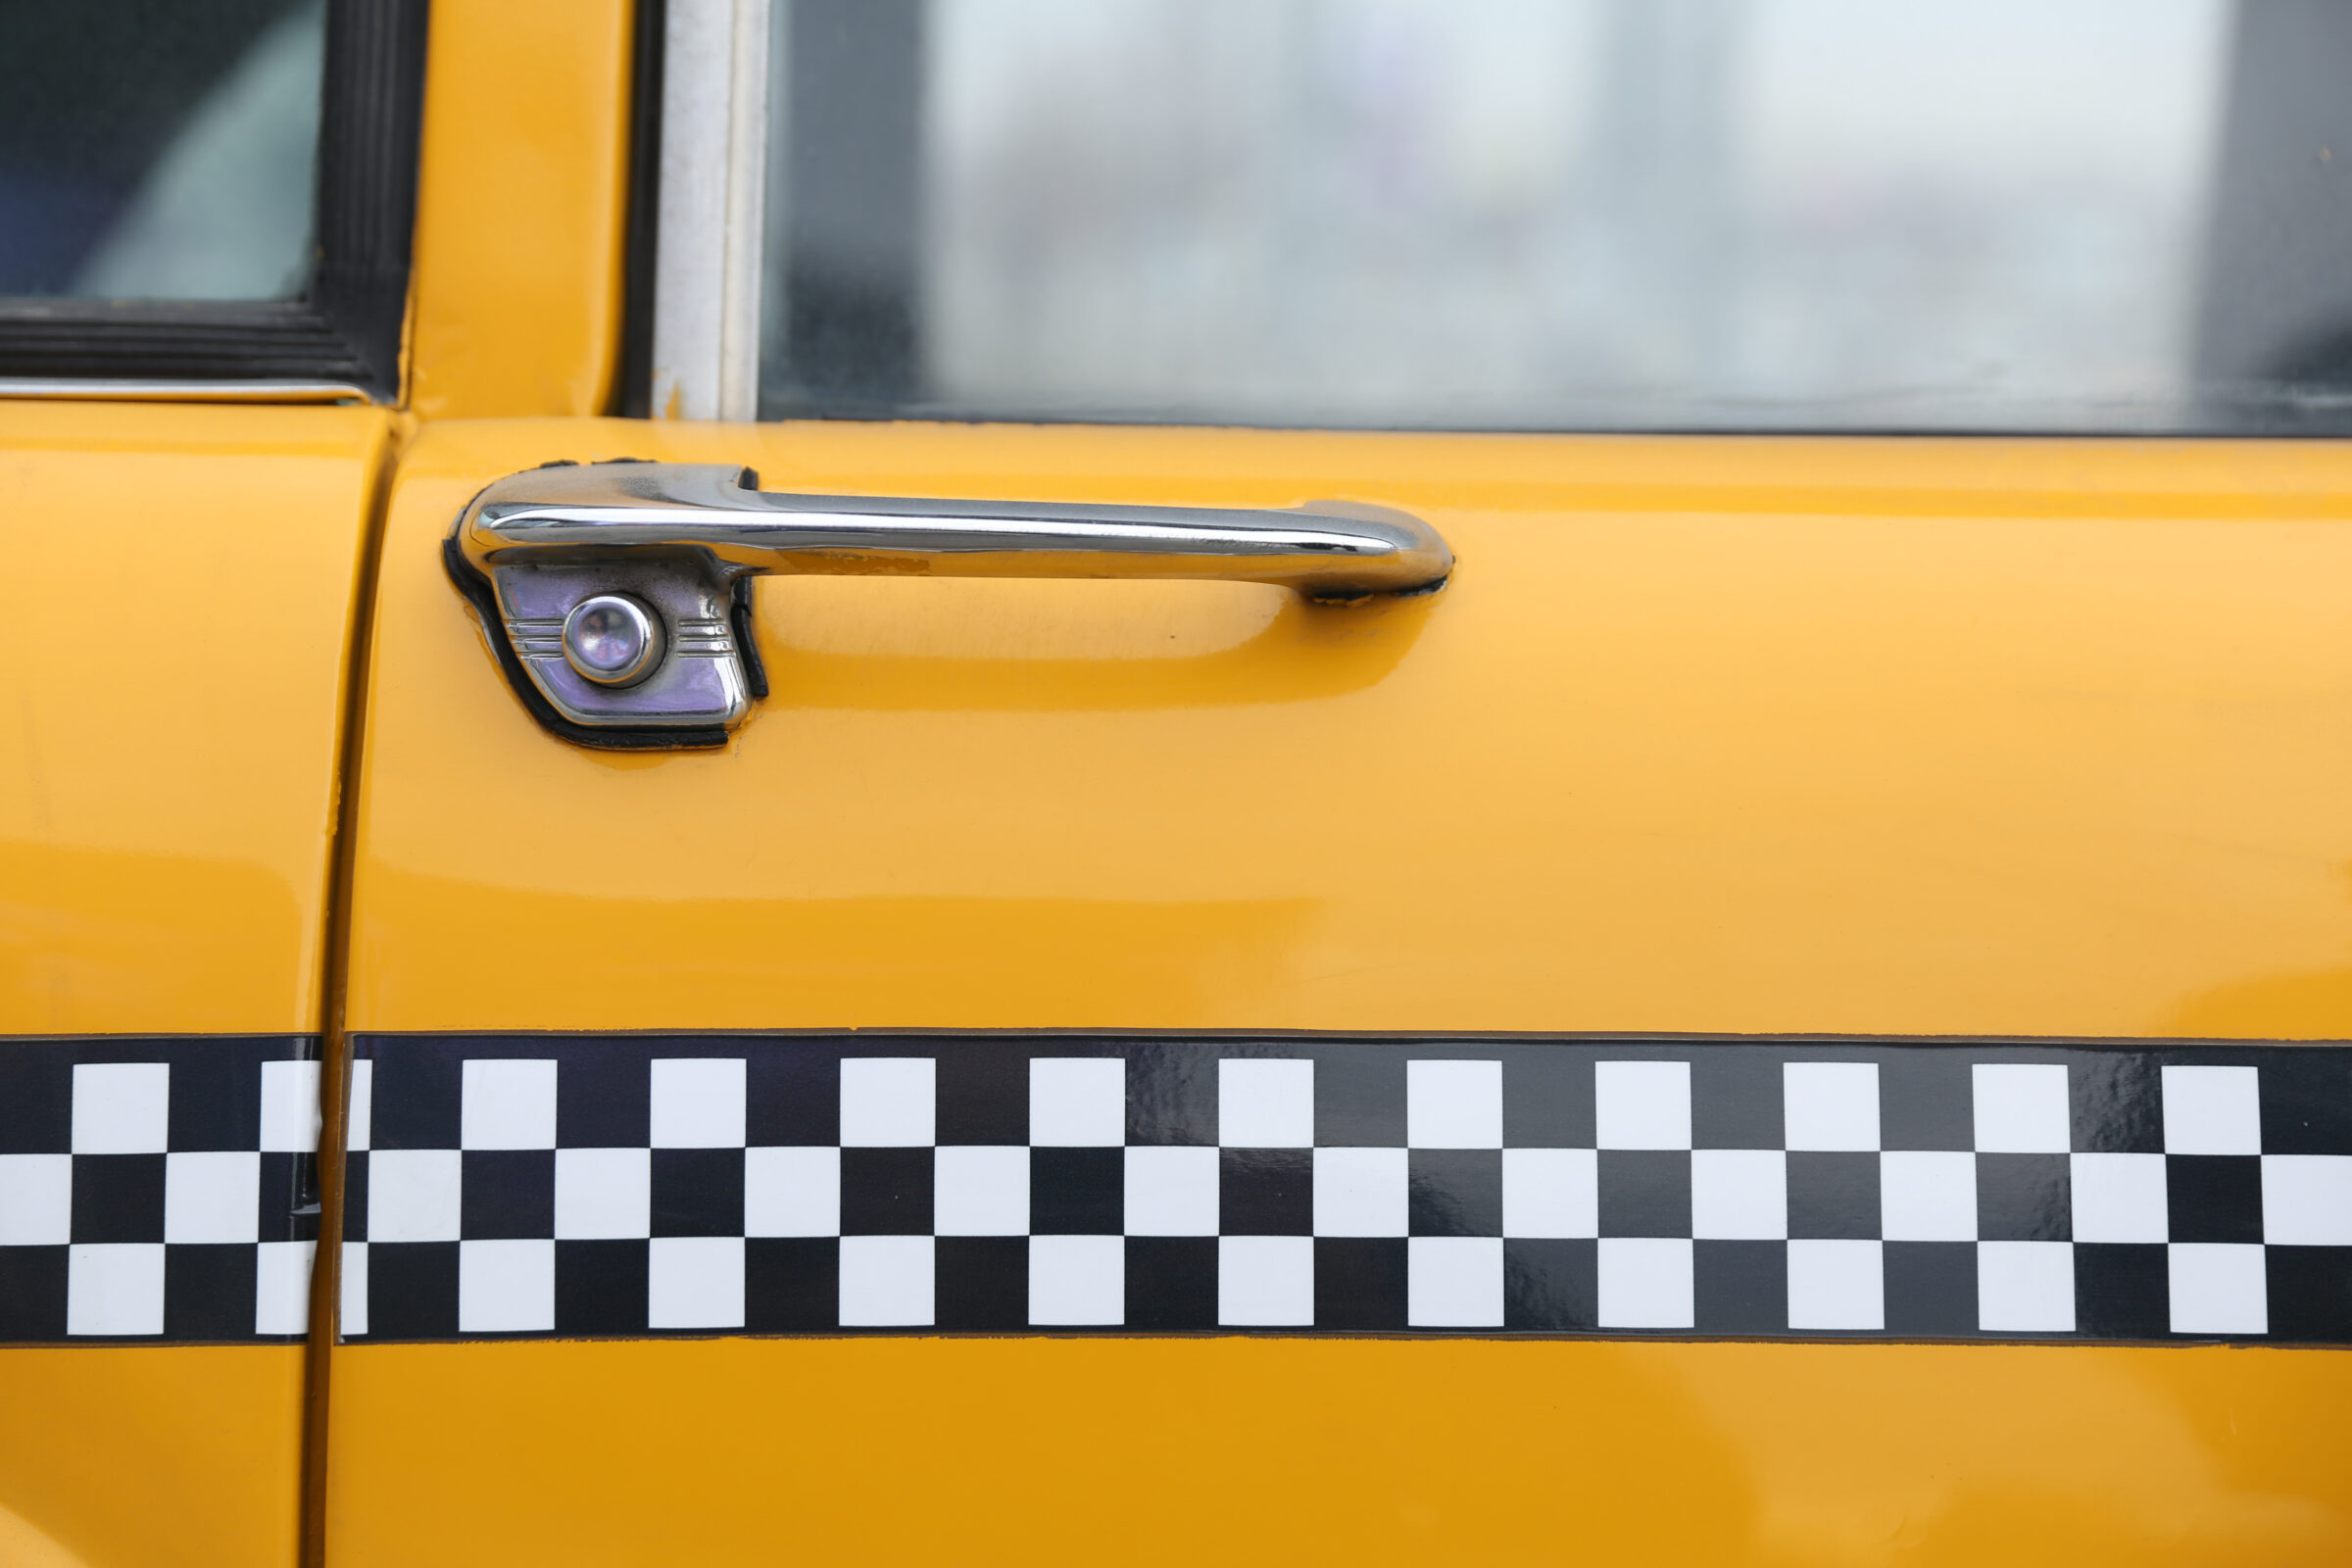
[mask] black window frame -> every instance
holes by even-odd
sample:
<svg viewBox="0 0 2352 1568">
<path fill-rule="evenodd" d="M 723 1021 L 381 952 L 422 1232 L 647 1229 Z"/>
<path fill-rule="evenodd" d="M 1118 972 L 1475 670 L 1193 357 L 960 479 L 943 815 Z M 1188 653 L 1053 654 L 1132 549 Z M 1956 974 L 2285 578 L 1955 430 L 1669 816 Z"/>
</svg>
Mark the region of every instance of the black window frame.
<svg viewBox="0 0 2352 1568">
<path fill-rule="evenodd" d="M 417 182 L 428 0 L 327 0 L 322 109 L 317 166 L 315 254 L 311 278 L 300 299 L 274 302 L 114 302 L 81 298 L 0 298 L 0 378 L 237 384 L 271 380 L 345 384 L 384 402 L 398 397 Z"/>
</svg>

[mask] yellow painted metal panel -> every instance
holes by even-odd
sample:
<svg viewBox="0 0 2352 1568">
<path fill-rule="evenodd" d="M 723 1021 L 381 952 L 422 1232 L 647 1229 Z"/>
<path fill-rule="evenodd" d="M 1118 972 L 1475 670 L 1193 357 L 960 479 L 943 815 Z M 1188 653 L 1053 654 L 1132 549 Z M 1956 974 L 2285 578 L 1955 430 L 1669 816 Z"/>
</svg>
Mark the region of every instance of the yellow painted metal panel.
<svg viewBox="0 0 2352 1568">
<path fill-rule="evenodd" d="M 629 114 L 630 0 L 502 0 L 496 5 L 438 6 L 431 17 L 410 338 L 410 406 L 426 417 L 596 413 L 605 408 L 618 352 Z"/>
<path fill-rule="evenodd" d="M 0 551 L 11 586 L 6 764 L 0 767 L 0 1033 L 308 1032 L 319 1028 L 318 990 L 343 673 L 360 554 L 392 416 L 373 409 L 0 402 Z"/>
<path fill-rule="evenodd" d="M 1666 440 L 840 425 L 743 428 L 520 422 L 430 427 L 404 466 L 391 515 L 362 811 L 351 1020 L 358 1029 L 841 1026 L 1645 1030 L 2326 1037 L 2352 1031 L 2352 449 L 2336 443 Z M 750 462 L 774 488 L 1279 506 L 1333 495 L 1413 509 L 1439 525 L 1462 559 L 1455 584 L 1425 601 L 1316 610 L 1257 586 L 767 579 L 759 612 L 775 693 L 723 755 L 595 755 L 542 734 L 506 689 L 436 554 L 455 512 L 487 479 L 554 457 Z"/>
<path fill-rule="evenodd" d="M 0 1351 L 0 1560 L 14 1568 L 107 1568 L 111 1565 L 169 1564 L 176 1568 L 253 1568 L 295 1562 L 304 1350 L 299 1346 L 185 1347 L 19 1348 Z"/>
<path fill-rule="evenodd" d="M 1619 1563 L 1873 1565 L 2337 1564 L 2352 1553 L 2351 1356 L 2322 1352 L 2038 1347 L 1206 1340 L 1064 1341 L 902 1339 L 369 1347 L 337 1352 L 331 1560 L 340 1567 L 524 1562 Z"/>
</svg>

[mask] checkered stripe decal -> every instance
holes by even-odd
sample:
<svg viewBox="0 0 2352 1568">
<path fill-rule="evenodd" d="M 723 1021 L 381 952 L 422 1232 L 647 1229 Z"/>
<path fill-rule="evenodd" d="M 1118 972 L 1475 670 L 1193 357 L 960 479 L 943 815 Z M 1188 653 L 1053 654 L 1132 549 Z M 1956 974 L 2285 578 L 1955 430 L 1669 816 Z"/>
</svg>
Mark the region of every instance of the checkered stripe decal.
<svg viewBox="0 0 2352 1568">
<path fill-rule="evenodd" d="M 357 1338 L 904 1331 L 1299 1331 L 2352 1342 L 2352 1053 L 2341 1048 L 2059 1049 L 2008 1046 L 914 1038 L 387 1038 L 361 1041 L 354 1081 L 342 1333 Z"/>
<path fill-rule="evenodd" d="M 301 1038 L 0 1040 L 0 1343 L 283 1341 L 303 1337 L 318 1217 L 314 1182 L 320 1108 L 317 1043 Z"/>
</svg>

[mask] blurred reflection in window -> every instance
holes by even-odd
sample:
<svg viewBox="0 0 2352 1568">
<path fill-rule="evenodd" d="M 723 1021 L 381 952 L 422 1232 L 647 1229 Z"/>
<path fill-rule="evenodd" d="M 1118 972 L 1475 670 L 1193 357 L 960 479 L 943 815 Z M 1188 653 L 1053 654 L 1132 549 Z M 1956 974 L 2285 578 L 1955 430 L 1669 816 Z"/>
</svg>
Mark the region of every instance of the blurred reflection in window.
<svg viewBox="0 0 2352 1568">
<path fill-rule="evenodd" d="M 308 283 L 323 56 L 323 5 L 313 0 L 11 0 L 0 12 L 0 295 L 167 300 L 264 300 L 297 298 Z"/>
<path fill-rule="evenodd" d="M 2324 428 L 2339 420 L 2352 361 L 2352 7 L 2337 0 L 792 0 L 779 39 L 762 412 L 1510 428 Z"/>
</svg>

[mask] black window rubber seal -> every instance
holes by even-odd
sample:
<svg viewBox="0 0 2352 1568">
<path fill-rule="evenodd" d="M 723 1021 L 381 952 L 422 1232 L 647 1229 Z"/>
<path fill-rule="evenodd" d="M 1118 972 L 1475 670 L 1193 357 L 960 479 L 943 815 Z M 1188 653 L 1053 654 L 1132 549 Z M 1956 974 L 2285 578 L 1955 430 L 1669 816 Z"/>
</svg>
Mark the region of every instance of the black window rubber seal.
<svg viewBox="0 0 2352 1568">
<path fill-rule="evenodd" d="M 86 299 L 0 299 L 0 377 L 223 382 L 275 379 L 347 383 L 383 402 L 398 397 L 417 182 L 429 0 L 328 0 L 315 210 L 317 264 L 303 298 L 280 302 L 114 302 Z"/>
</svg>

